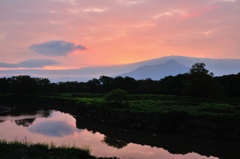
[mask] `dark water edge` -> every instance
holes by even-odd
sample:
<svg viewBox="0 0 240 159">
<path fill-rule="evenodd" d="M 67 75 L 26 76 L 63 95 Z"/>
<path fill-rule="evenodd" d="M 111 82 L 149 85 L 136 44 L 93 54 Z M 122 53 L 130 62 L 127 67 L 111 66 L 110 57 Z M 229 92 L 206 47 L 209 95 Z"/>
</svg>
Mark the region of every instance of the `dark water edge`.
<svg viewBox="0 0 240 159">
<path fill-rule="evenodd" d="M 120 142 L 128 144 L 129 143 L 133 143 L 143 145 L 148 145 L 154 147 L 162 148 L 173 154 L 185 154 L 193 152 L 197 153 L 204 156 L 212 156 L 217 157 L 221 159 L 235 159 L 239 157 L 239 151 L 240 143 L 238 142 L 218 140 L 202 139 L 190 137 L 179 135 L 174 135 L 170 134 L 151 131 L 138 130 L 126 129 L 121 129 L 117 127 L 109 126 L 93 121 L 86 119 L 82 117 L 75 117 L 76 119 L 77 128 L 82 129 L 87 129 L 88 131 L 97 132 L 104 134 L 110 139 L 112 139 L 112 145 L 109 146 L 117 147 Z"/>
<path fill-rule="evenodd" d="M 121 126 L 115 123 L 110 124 L 107 122 L 112 122 L 110 116 L 109 112 L 96 110 L 98 109 L 91 108 L 96 112 L 86 118 L 82 118 L 87 115 L 85 114 L 89 115 L 89 110 L 83 110 L 80 115 L 81 117 L 75 117 L 77 126 L 80 129 L 86 129 L 93 132 L 100 132 L 113 141 L 111 146 L 116 146 L 120 141 L 127 144 L 130 143 L 134 143 L 142 145 L 148 145 L 154 147 L 162 148 L 168 151 L 173 154 L 185 154 L 195 152 L 201 155 L 208 156 L 212 156 L 217 157 L 221 159 L 234 159 L 239 158 L 239 149 L 240 145 L 239 141 L 230 141 L 214 139 L 209 139 L 203 138 L 187 137 L 183 135 L 174 134 L 162 133 L 164 131 L 145 129 L 140 127 L 136 128 L 132 128 Z M 33 99 L 35 100 L 19 101 L 14 103 L 10 106 L 17 106 L 13 110 L 15 114 L 23 112 L 31 112 L 43 108 L 52 108 L 68 113 L 72 113 L 76 111 L 76 105 L 79 109 L 79 105 L 73 102 L 63 101 Z M 100 119 L 101 116 L 106 121 L 100 120 L 98 122 L 94 121 Z M 16 111 L 21 109 L 21 112 Z M 92 117 L 95 116 L 95 119 Z"/>
<path fill-rule="evenodd" d="M 18 110 L 14 112 L 22 111 L 20 112 L 23 113 L 36 109 L 44 108 L 49 109 L 54 109 L 58 110 L 79 116 L 111 126 L 118 126 L 119 128 L 130 129 L 143 130 L 163 132 L 180 135 L 203 138 L 212 139 L 220 139 L 236 141 L 240 142 L 240 117 L 222 117 L 219 115 L 215 117 L 203 116 L 192 116 L 185 112 L 177 111 L 173 111 L 164 114 L 160 114 L 157 112 L 146 113 L 142 112 L 120 111 L 116 111 L 106 108 L 99 103 L 95 103 L 95 105 L 91 105 L 84 103 L 79 103 L 73 99 L 48 99 L 34 96 L 33 98 L 20 98 L 20 100 L 16 100 L 13 102 L 11 102 L 9 107 L 13 107 L 13 111 L 18 108 Z M 10 103 L 6 100 L 4 102 Z M 0 100 L 0 106 L 2 101 Z"/>
<path fill-rule="evenodd" d="M 128 129 L 145 130 L 161 132 L 169 133 L 179 135 L 194 137 L 209 139 L 215 139 L 236 141 L 240 142 L 240 118 L 223 118 L 220 116 L 214 118 L 210 118 L 207 116 L 197 116 L 197 117 L 186 115 L 186 112 L 181 112 L 173 111 L 162 115 L 158 113 L 147 113 L 141 112 L 139 113 L 127 111 L 114 111 L 97 107 L 82 106 L 78 106 L 78 110 L 75 114 L 86 118 L 92 120 L 111 126 L 116 126 L 116 125 L 120 128 Z"/>
</svg>

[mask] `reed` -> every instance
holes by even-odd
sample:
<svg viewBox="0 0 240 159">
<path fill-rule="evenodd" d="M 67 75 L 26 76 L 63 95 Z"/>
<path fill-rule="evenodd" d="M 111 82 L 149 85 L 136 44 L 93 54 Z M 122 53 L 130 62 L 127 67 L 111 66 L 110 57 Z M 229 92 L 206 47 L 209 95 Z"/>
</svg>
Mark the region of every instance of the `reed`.
<svg viewBox="0 0 240 159">
<path fill-rule="evenodd" d="M 20 141 L 16 139 L 12 141 L 8 141 L 5 139 L 0 139 L 0 158 L 3 159 L 17 159 L 15 158 L 22 159 L 73 159 L 77 159 L 81 158 L 88 159 L 114 159 L 112 158 L 99 158 L 91 155 L 91 150 L 89 146 L 84 146 L 81 148 L 79 148 L 74 145 L 68 145 L 64 144 L 60 146 L 56 146 L 53 142 L 49 143 L 32 143 L 32 142 L 25 139 L 22 141 Z"/>
</svg>

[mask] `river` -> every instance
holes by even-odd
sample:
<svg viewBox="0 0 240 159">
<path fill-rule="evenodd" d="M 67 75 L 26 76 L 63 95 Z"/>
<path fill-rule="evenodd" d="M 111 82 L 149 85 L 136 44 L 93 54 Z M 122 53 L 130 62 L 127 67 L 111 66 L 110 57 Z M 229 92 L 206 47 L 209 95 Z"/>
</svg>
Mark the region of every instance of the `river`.
<svg viewBox="0 0 240 159">
<path fill-rule="evenodd" d="M 53 143 L 57 145 L 74 145 L 78 147 L 87 147 L 91 149 L 91 154 L 95 156 L 104 157 L 111 157 L 115 156 L 122 159 L 220 159 L 237 158 L 238 153 L 239 143 L 227 141 L 218 141 L 202 139 L 198 139 L 179 136 L 166 134 L 161 134 L 154 132 L 146 132 L 138 130 L 128 130 L 111 127 L 89 121 L 80 117 L 75 117 L 67 113 L 54 110 L 40 110 L 26 113 L 21 113 L 17 112 L 0 114 L 0 138 L 5 139 L 9 141 L 14 140 L 18 140 L 24 142 L 30 142 L 35 143 L 39 142 L 44 143 Z"/>
</svg>

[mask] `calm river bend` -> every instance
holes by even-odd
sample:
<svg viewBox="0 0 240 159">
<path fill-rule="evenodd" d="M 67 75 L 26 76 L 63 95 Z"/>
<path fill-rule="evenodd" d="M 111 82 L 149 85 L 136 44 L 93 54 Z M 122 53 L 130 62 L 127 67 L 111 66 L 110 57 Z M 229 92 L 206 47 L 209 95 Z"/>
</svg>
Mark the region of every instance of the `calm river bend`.
<svg viewBox="0 0 240 159">
<path fill-rule="evenodd" d="M 102 157 L 111 157 L 115 156 L 122 159 L 234 159 L 238 158 L 239 151 L 238 150 L 240 144 L 236 142 L 211 140 L 190 138 L 180 136 L 154 133 L 130 130 L 126 130 L 109 127 L 78 117 L 74 117 L 69 114 L 54 110 L 41 110 L 22 114 L 23 113 L 12 112 L 0 114 L 0 138 L 5 139 L 9 141 L 14 140 L 24 141 L 29 141 L 33 143 L 38 142 L 45 142 L 49 143 L 53 142 L 57 145 L 74 145 L 80 147 L 90 147 L 92 155 Z"/>
</svg>

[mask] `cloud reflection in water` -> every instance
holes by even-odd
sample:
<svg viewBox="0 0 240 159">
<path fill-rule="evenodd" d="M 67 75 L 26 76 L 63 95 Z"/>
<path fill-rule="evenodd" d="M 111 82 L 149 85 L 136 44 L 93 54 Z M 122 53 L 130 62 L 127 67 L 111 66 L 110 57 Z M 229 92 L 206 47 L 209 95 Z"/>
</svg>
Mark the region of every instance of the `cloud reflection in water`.
<svg viewBox="0 0 240 159">
<path fill-rule="evenodd" d="M 61 121 L 47 121 L 49 122 L 44 122 L 36 124 L 30 127 L 29 130 L 31 132 L 41 134 L 46 136 L 57 137 L 61 137 L 65 136 L 72 135 L 75 133 L 73 132 L 80 131 L 71 125 L 66 123 L 67 122 Z"/>
</svg>

